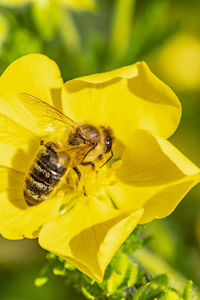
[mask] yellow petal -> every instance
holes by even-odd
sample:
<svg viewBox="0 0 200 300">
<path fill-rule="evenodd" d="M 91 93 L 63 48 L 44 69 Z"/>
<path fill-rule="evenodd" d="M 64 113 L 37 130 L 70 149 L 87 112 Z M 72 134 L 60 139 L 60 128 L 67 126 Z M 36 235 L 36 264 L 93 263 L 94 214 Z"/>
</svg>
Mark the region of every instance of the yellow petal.
<svg viewBox="0 0 200 300">
<path fill-rule="evenodd" d="M 42 229 L 39 236 L 40 246 L 65 258 L 83 272 L 98 282 L 102 282 L 105 269 L 115 252 L 131 232 L 138 222 L 141 217 L 143 210 L 132 211 L 126 212 L 119 210 L 110 209 L 103 203 L 93 198 L 89 198 L 82 201 L 78 202 L 76 206 L 65 215 L 62 216 L 53 221 L 46 224 Z"/>
<path fill-rule="evenodd" d="M 170 136 L 174 132 L 178 125 L 181 113 L 181 107 L 177 98 L 170 88 L 163 83 L 154 75 L 151 72 L 145 63 L 136 63 L 136 64 L 118 69 L 113 71 L 79 78 L 66 82 L 63 92 L 63 107 L 66 114 L 72 117 L 75 121 L 95 123 L 101 125 L 110 126 L 113 130 L 116 137 L 126 143 L 135 129 L 138 128 L 147 129 L 166 137 Z"/>
<path fill-rule="evenodd" d="M 43 100 L 51 105 L 60 100 L 60 90 L 63 84 L 63 83 L 59 69 L 55 62 L 43 55 L 39 54 L 29 54 L 18 59 L 8 66 L 4 72 L 1 77 L 0 83 L 1 87 L 1 93 L 4 94 L 21 93 L 21 92 L 30 94 Z"/>
<path fill-rule="evenodd" d="M 133 135 L 123 155 L 122 159 L 122 163 L 117 171 L 117 174 L 122 181 L 129 184 L 139 185 L 143 186 L 148 185 L 158 185 L 165 184 L 169 182 L 184 178 L 186 176 L 194 175 L 199 173 L 199 168 L 196 166 L 188 159 L 176 148 L 168 141 L 163 138 L 148 131 L 144 130 L 137 130 Z"/>
<path fill-rule="evenodd" d="M 141 219 L 141 223 L 146 223 L 150 221 L 155 218 L 162 218 L 167 216 L 173 212 L 176 207 L 182 199 L 195 185 L 199 183 L 200 179 L 200 174 L 198 177 L 188 178 L 172 184 L 167 186 L 161 190 L 159 191 L 147 201 L 143 207 L 144 207 L 144 215 Z"/>
<path fill-rule="evenodd" d="M 0 109 L 1 113 L 30 130 L 31 131 L 36 134 L 42 134 L 41 130 L 36 125 L 36 120 L 33 116 L 20 102 L 19 93 L 27 93 L 39 98 L 49 103 L 59 109 L 61 109 L 61 102 L 60 98 L 61 94 L 61 88 L 63 84 L 59 70 L 56 64 L 46 56 L 39 54 L 30 54 L 20 58 L 11 64 L 4 72 L 0 78 Z"/>
<path fill-rule="evenodd" d="M 0 191 L 0 232 L 5 238 L 10 239 L 21 239 L 25 237 L 30 238 L 34 238 L 38 236 L 38 232 L 43 224 L 50 220 L 54 218 L 58 215 L 61 201 L 61 198 L 57 197 L 54 197 L 45 201 L 38 205 L 32 207 L 28 207 L 23 198 L 23 194 L 24 174 L 20 172 L 8 168 L 0 167 L 0 176 L 1 180 Z"/>
<path fill-rule="evenodd" d="M 61 4 L 69 8 L 74 9 L 87 10 L 91 10 L 95 9 L 96 5 L 95 0 L 61 0 Z"/>
<path fill-rule="evenodd" d="M 9 167 L 13 168 L 22 172 L 26 172 L 28 167 L 36 152 L 39 145 L 39 139 L 35 135 L 25 128 L 0 113 L 0 149 L 1 147 L 0 156 L 0 165 Z"/>
<path fill-rule="evenodd" d="M 161 218 L 167 216 L 173 211 L 180 201 L 191 188 L 200 181 L 200 170 L 170 143 L 164 139 L 156 135 L 144 130 L 138 130 L 132 137 L 132 142 L 125 151 L 122 158 L 122 163 L 116 173 L 120 181 L 117 187 L 113 186 L 107 188 L 108 193 L 113 199 L 117 206 L 121 208 L 137 209 L 143 207 L 144 209 L 144 213 L 141 219 L 141 222 L 147 222 L 155 218 Z"/>
</svg>

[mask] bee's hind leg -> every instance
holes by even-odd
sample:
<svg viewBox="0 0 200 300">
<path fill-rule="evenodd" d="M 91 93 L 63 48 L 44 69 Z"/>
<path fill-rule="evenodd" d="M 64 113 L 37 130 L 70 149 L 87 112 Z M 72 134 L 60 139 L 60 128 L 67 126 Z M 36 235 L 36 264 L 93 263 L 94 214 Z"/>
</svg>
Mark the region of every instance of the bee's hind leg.
<svg viewBox="0 0 200 300">
<path fill-rule="evenodd" d="M 81 173 L 77 167 L 73 167 L 73 169 L 77 175 L 77 179 L 76 183 L 77 187 L 81 179 Z M 83 190 L 84 196 L 88 196 L 87 195 L 85 188 L 85 185 L 83 185 Z"/>
<path fill-rule="evenodd" d="M 77 179 L 76 183 L 77 187 L 81 179 L 81 173 L 77 167 L 73 167 L 73 169 L 77 175 Z"/>
</svg>

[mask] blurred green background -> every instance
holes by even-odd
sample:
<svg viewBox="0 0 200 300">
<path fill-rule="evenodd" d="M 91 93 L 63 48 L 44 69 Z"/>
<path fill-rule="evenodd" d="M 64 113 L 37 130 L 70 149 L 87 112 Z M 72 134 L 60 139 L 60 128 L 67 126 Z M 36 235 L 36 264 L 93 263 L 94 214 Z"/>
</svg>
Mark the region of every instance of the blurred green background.
<svg viewBox="0 0 200 300">
<path fill-rule="evenodd" d="M 0 73 L 14 60 L 23 55 L 35 52 L 45 54 L 57 62 L 61 70 L 64 80 L 70 79 L 82 75 L 105 71 L 141 60 L 146 61 L 153 72 L 173 89 L 178 96 L 183 106 L 183 114 L 181 124 L 171 140 L 186 156 L 200 166 L 200 36 L 200 0 L 194 0 L 98 0 L 0 0 Z M 153 236 L 149 244 L 149 248 L 165 259 L 167 263 L 186 277 L 193 280 L 195 284 L 199 286 L 200 276 L 200 186 L 196 186 L 167 219 L 153 221 L 145 231 L 146 236 Z M 45 263 L 45 252 L 39 248 L 36 241 L 10 241 L 0 238 L 0 298 L 4 300 L 46 299 L 50 300 L 81 299 L 81 296 L 65 287 L 61 278 L 55 278 L 52 282 L 39 288 L 34 286 L 34 280 Z"/>
</svg>

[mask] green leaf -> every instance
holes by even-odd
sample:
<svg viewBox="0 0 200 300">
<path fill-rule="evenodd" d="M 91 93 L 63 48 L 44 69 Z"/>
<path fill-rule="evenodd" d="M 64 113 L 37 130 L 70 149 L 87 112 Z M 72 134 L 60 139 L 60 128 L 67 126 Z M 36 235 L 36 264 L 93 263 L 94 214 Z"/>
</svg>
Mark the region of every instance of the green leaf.
<svg viewBox="0 0 200 300">
<path fill-rule="evenodd" d="M 156 297 L 160 297 L 167 287 L 168 283 L 168 277 L 166 274 L 162 274 L 157 276 L 152 280 L 152 281 L 141 287 L 140 288 L 133 296 L 133 300 L 152 300 L 156 298 Z"/>
<path fill-rule="evenodd" d="M 8 32 L 8 24 L 6 19 L 1 13 L 0 16 L 0 51 L 3 44 L 7 38 Z"/>
<path fill-rule="evenodd" d="M 191 295 L 193 283 L 191 280 L 188 280 L 185 285 L 185 287 L 183 293 L 183 300 L 189 300 L 191 299 Z"/>
<path fill-rule="evenodd" d="M 168 0 L 158 1 L 160 0 L 153 0 L 151 1 L 147 1 L 147 6 L 137 15 L 141 16 L 136 20 L 135 25 L 133 29 L 132 36 L 130 42 L 130 46 L 127 52 L 127 54 L 123 63 L 131 63 L 138 60 L 142 60 L 159 46 L 161 46 L 165 41 L 179 30 L 181 24 L 179 20 L 173 19 L 169 21 L 168 16 L 170 12 L 170 1 Z"/>
<path fill-rule="evenodd" d="M 145 238 L 143 238 L 139 235 L 142 235 L 142 231 L 145 227 L 145 225 L 138 225 L 133 231 L 131 234 L 123 244 L 120 249 L 121 249 L 121 251 L 127 254 L 129 254 L 133 253 L 136 249 L 140 249 L 141 248 L 148 242 L 151 237 Z"/>
<path fill-rule="evenodd" d="M 81 290 L 82 290 L 83 295 L 88 299 L 94 300 L 96 298 L 92 295 L 91 295 L 89 291 L 83 286 Z"/>
<path fill-rule="evenodd" d="M 110 43 L 110 54 L 112 58 L 113 59 L 118 60 L 125 55 L 126 52 L 129 45 L 132 27 L 134 9 L 136 1 L 137 0 L 116 0 L 115 3 L 114 13 L 112 23 Z"/>
<path fill-rule="evenodd" d="M 168 289 L 168 290 L 164 292 L 161 296 L 162 297 L 157 298 L 160 300 L 182 300 L 182 299 L 174 290 Z"/>
<path fill-rule="evenodd" d="M 65 267 L 64 269 L 61 265 L 60 267 L 57 267 L 53 268 L 53 274 L 57 276 L 65 276 L 66 274 L 66 272 Z"/>
<path fill-rule="evenodd" d="M 75 271 L 76 269 L 77 268 L 70 263 L 66 261 L 65 261 L 64 265 L 65 269 L 69 270 L 70 271 Z"/>
<path fill-rule="evenodd" d="M 43 286 L 49 279 L 48 277 L 39 277 L 37 278 L 36 278 L 34 282 L 37 287 Z"/>
<path fill-rule="evenodd" d="M 162 274 L 157 276 L 152 280 L 150 285 L 152 289 L 158 289 L 158 288 L 162 290 L 164 290 L 168 285 L 169 279 L 167 275 L 166 274 Z"/>
<path fill-rule="evenodd" d="M 133 295 L 132 300 L 141 300 L 144 298 L 142 298 L 144 295 L 144 293 L 146 289 L 149 285 L 151 283 L 147 283 L 147 284 L 140 287 Z"/>
</svg>

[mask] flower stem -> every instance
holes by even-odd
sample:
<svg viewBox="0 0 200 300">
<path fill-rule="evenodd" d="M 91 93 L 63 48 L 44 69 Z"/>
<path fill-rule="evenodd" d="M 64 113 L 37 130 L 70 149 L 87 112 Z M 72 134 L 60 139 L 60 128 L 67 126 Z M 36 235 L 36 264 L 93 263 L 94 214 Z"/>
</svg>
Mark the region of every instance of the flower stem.
<svg viewBox="0 0 200 300">
<path fill-rule="evenodd" d="M 152 275 L 154 276 L 156 275 L 166 273 L 169 277 L 169 286 L 176 289 L 181 293 L 183 292 L 187 279 L 181 274 L 172 268 L 169 264 L 156 254 L 145 248 L 141 248 L 143 249 L 136 250 L 131 256 L 133 260 L 138 262 L 144 269 Z M 193 286 L 191 295 L 191 299 L 195 300 L 199 300 L 200 298 L 200 291 L 198 288 L 194 287 Z"/>
<path fill-rule="evenodd" d="M 111 31 L 110 49 L 110 53 L 113 58 L 114 55 L 116 60 L 120 60 L 125 54 L 127 50 L 130 40 L 130 38 L 132 30 L 133 19 L 134 9 L 136 2 L 136 0 L 117 0 L 116 3 L 113 19 Z"/>
<path fill-rule="evenodd" d="M 68 65 L 71 66 L 71 69 L 74 70 L 74 74 L 72 74 L 72 78 L 73 77 L 81 72 L 82 64 L 82 58 L 83 52 L 81 39 L 79 31 L 74 21 L 73 17 L 69 11 L 65 9 L 61 10 L 61 21 L 60 32 L 63 42 L 65 48 L 68 55 Z"/>
<path fill-rule="evenodd" d="M 61 9 L 61 32 L 63 39 L 65 45 L 69 52 L 75 53 L 73 52 L 80 53 L 81 51 L 81 42 L 79 33 L 73 19 L 71 15 L 68 11 L 63 9 L 62 11 Z"/>
</svg>

